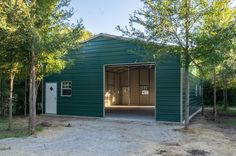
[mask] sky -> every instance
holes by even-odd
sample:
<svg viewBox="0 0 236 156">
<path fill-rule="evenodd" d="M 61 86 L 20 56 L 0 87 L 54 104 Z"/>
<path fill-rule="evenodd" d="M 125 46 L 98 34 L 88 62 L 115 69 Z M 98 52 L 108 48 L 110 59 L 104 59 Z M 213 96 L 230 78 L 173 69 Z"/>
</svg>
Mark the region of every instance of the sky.
<svg viewBox="0 0 236 156">
<path fill-rule="evenodd" d="M 114 28 L 118 25 L 119 25 L 123 28 L 129 25 L 129 15 L 133 13 L 136 10 L 143 7 L 143 3 L 139 0 L 71 0 L 71 7 L 73 7 L 75 12 L 72 18 L 71 17 L 71 22 L 74 23 L 81 18 L 83 20 L 83 24 L 87 30 L 93 33 L 93 34 L 106 33 L 114 35 L 122 35 L 122 33 Z M 232 6 L 236 6 L 236 1 L 233 0 Z"/>
<path fill-rule="evenodd" d="M 73 7 L 75 12 L 72 18 L 71 17 L 71 22 L 74 23 L 79 19 L 81 18 L 83 20 L 83 24 L 87 30 L 93 33 L 93 34 L 106 33 L 114 35 L 121 35 L 123 34 L 114 28 L 118 25 L 122 27 L 128 26 L 129 24 L 129 15 L 133 13 L 136 9 L 142 8 L 143 4 L 140 0 L 71 0 L 71 7 Z"/>
</svg>

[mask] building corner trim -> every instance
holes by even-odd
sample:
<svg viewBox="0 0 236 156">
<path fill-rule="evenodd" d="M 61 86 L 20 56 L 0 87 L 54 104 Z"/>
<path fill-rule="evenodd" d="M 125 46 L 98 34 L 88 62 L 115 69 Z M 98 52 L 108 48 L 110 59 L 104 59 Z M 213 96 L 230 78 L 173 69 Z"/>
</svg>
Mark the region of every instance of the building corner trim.
<svg viewBox="0 0 236 156">
<path fill-rule="evenodd" d="M 183 120 L 183 68 L 180 68 L 180 122 L 184 121 Z"/>
</svg>

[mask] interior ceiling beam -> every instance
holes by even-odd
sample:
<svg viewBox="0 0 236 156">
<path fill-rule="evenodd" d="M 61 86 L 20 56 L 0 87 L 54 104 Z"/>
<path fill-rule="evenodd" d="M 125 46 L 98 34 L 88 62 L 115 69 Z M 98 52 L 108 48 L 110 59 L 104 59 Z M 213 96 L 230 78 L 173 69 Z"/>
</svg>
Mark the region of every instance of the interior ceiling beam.
<svg viewBox="0 0 236 156">
<path fill-rule="evenodd" d="M 108 64 L 104 66 L 109 67 L 128 67 L 126 66 L 130 67 L 141 66 L 155 66 L 155 64 L 153 63 L 141 63 L 139 64 L 109 64 L 111 65 Z"/>
<path fill-rule="evenodd" d="M 105 66 L 106 70 L 106 71 L 115 72 L 124 72 L 128 71 L 128 68 L 133 69 L 154 69 L 155 67 L 155 65 L 153 64 L 119 64 L 115 65 L 107 65 Z"/>
</svg>

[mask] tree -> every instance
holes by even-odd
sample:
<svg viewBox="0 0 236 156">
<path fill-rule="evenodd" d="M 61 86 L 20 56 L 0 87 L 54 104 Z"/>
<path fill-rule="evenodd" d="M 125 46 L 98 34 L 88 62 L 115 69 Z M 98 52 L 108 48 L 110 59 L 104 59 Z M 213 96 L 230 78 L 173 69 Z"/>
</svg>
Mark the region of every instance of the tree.
<svg viewBox="0 0 236 156">
<path fill-rule="evenodd" d="M 9 100 L 8 104 L 9 120 L 8 129 L 11 130 L 12 128 L 12 114 L 13 96 L 14 82 L 15 76 L 19 71 L 21 67 L 21 63 L 23 62 L 22 56 L 21 49 L 23 43 L 22 34 L 21 36 L 22 21 L 25 16 L 25 15 L 21 13 L 21 5 L 17 5 L 17 1 L 10 0 L 12 1 L 2 1 L 1 6 L 0 4 L 1 16 L 1 21 L 0 30 L 1 34 L 0 39 L 1 40 L 0 45 L 0 52 L 1 62 L 0 69 L 5 72 L 4 73 L 8 75 L 9 83 Z"/>
<path fill-rule="evenodd" d="M 185 128 L 188 129 L 189 125 L 189 66 L 192 64 L 196 64 L 197 60 L 194 56 L 196 51 L 193 50 L 195 46 L 194 37 L 194 33 L 199 29 L 201 20 L 208 11 L 207 2 L 199 0 L 185 0 L 179 1 L 165 0 L 159 1 L 147 0 L 143 0 L 144 4 L 143 8 L 134 12 L 134 14 L 130 18 L 130 25 L 131 29 L 126 28 L 124 29 L 117 27 L 123 34 L 135 39 L 140 39 L 154 43 L 155 43 L 155 46 L 147 46 L 151 47 L 156 55 L 166 53 L 168 52 L 165 48 L 160 48 L 159 46 L 167 47 L 173 47 L 169 52 L 173 53 L 177 54 L 181 56 L 181 63 L 184 68 L 185 94 Z M 139 29 L 136 28 L 135 25 L 140 25 Z M 143 28 L 144 31 L 138 30 Z M 156 43 L 157 44 L 161 45 L 156 47 Z"/>
<path fill-rule="evenodd" d="M 37 89 L 39 83 L 46 72 L 51 73 L 55 72 L 59 72 L 64 69 L 67 63 L 63 58 L 71 49 L 78 48 L 78 40 L 82 34 L 82 30 L 83 28 L 80 21 L 75 25 L 70 25 L 67 21 L 73 14 L 73 10 L 67 8 L 69 5 L 70 0 L 30 0 L 24 2 L 29 14 L 28 21 L 28 35 L 30 45 L 28 48 L 29 54 L 30 73 L 29 84 L 29 113 L 30 111 L 29 128 L 31 134 L 35 134 L 36 107 Z"/>
<path fill-rule="evenodd" d="M 4 0 L 0 2 L 0 13 L 1 17 L 0 22 L 0 60 L 1 67 L 5 67 L 5 71 L 9 71 L 11 83 L 10 88 L 12 87 L 13 81 L 16 73 L 17 73 L 20 66 L 29 67 L 29 115 L 30 115 L 29 122 L 29 129 L 31 134 L 35 134 L 36 106 L 37 90 L 42 78 L 46 75 L 59 72 L 67 66 L 71 61 L 66 59 L 67 53 L 75 49 L 79 48 L 79 42 L 84 38 L 91 35 L 89 32 L 85 31 L 80 20 L 75 24 L 69 24 L 69 19 L 73 14 L 73 9 L 68 8 L 70 0 L 26 0 L 28 1 L 20 0 Z M 11 57 L 12 61 L 6 60 Z M 13 88 L 9 90 L 12 94 Z M 24 72 L 25 68 L 19 71 Z M 26 78 L 28 74 L 23 74 Z"/>
<path fill-rule="evenodd" d="M 214 120 L 217 120 L 216 94 L 216 72 L 219 67 L 223 65 L 226 60 L 231 59 L 230 54 L 233 49 L 235 49 L 235 39 L 236 33 L 234 16 L 235 18 L 236 9 L 230 7 L 230 0 L 214 0 L 209 8 L 210 8 L 209 13 L 204 16 L 202 24 L 202 28 L 196 32 L 195 37 L 195 42 L 197 46 L 195 48 L 197 55 L 194 57 L 201 61 L 198 63 L 202 66 L 210 66 L 213 70 L 213 75 L 214 97 L 214 104 L 213 108 L 214 112 Z"/>
<path fill-rule="evenodd" d="M 224 111 L 227 111 L 228 105 L 228 88 L 230 84 L 230 79 L 231 79 L 235 78 L 236 72 L 236 53 L 235 49 L 234 51 L 232 50 L 229 55 L 229 59 L 225 60 L 220 67 L 220 69 L 219 73 L 222 77 L 223 93 L 223 97 Z"/>
</svg>

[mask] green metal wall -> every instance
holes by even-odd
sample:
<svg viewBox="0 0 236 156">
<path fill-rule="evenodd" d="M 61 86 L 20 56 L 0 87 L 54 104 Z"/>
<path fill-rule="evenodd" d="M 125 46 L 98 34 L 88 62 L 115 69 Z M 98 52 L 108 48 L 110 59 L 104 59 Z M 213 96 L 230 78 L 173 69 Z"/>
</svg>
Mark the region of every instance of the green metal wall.
<svg viewBox="0 0 236 156">
<path fill-rule="evenodd" d="M 116 39 L 104 36 L 100 36 L 89 41 L 77 52 L 70 53 L 69 57 L 75 60 L 74 65 L 58 74 L 52 75 L 45 78 L 45 82 L 57 82 L 58 93 L 57 94 L 57 114 L 62 115 L 94 116 L 99 117 L 103 117 L 103 70 L 104 64 L 113 64 L 130 63 L 147 62 L 146 53 L 144 50 L 135 44 L 129 41 L 121 39 Z M 165 121 L 180 122 L 180 75 L 179 58 L 172 56 L 162 58 L 161 64 L 160 61 L 156 61 L 156 102 L 157 100 L 156 119 L 159 121 Z M 72 97 L 61 97 L 61 81 L 72 81 Z M 154 60 L 150 61 L 154 63 Z"/>
<path fill-rule="evenodd" d="M 180 122 L 180 69 L 179 58 L 171 57 L 165 57 L 160 59 L 164 61 L 164 63 L 157 63 L 156 80 L 156 91 L 157 109 L 156 113 L 158 122 L 159 121 L 160 121 Z"/>
<path fill-rule="evenodd" d="M 190 116 L 192 115 L 201 108 L 202 104 L 202 94 L 200 97 L 199 92 L 199 88 L 200 84 L 202 88 L 201 82 L 199 78 L 191 73 L 189 75 L 189 112 Z M 185 111 L 185 87 L 184 78 L 183 81 L 183 118 L 182 118 L 184 121 Z M 198 92 L 196 97 L 196 92 L 195 88 L 197 84 L 198 88 L 198 90 L 197 90 Z"/>
</svg>

